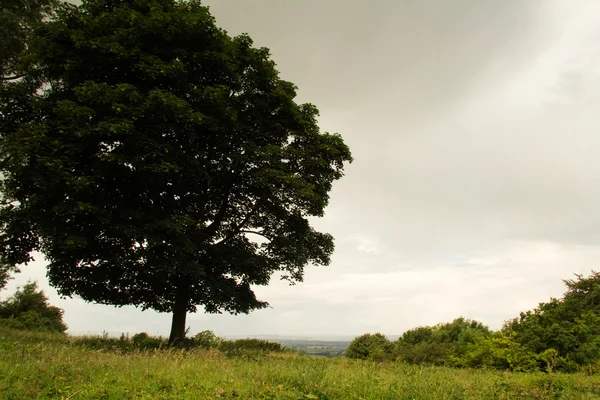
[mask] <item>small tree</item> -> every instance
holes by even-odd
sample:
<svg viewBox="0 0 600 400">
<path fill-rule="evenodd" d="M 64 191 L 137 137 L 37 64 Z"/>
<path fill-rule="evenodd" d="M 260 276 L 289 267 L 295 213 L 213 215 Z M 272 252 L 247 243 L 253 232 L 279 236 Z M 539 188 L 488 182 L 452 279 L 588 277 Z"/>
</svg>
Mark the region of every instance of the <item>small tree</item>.
<svg viewBox="0 0 600 400">
<path fill-rule="evenodd" d="M 38 290 L 36 282 L 30 282 L 19 289 L 10 297 L 0 303 L 0 325 L 6 327 L 25 330 L 33 330 L 57 332 L 63 333 L 67 330 L 67 326 L 63 321 L 63 310 L 57 307 L 50 305 L 48 299 L 42 290 Z"/>
</svg>

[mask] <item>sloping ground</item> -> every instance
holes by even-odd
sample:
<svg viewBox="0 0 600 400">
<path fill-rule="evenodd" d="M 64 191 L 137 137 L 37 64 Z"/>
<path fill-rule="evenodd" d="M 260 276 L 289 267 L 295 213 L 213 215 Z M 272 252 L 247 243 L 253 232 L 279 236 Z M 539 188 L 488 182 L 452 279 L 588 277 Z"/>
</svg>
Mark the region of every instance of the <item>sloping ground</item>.
<svg viewBox="0 0 600 400">
<path fill-rule="evenodd" d="M 339 358 L 334 359 L 318 358 L 289 353 L 262 355 L 249 353 L 235 358 L 228 357 L 217 351 L 183 351 L 179 350 L 123 353 L 92 350 L 76 345 L 76 338 L 15 331 L 0 329 L 0 399 L 352 399 L 600 399 L 600 376 L 586 376 L 582 374 L 526 374 L 414 366 L 392 363 L 376 364 Z"/>
</svg>

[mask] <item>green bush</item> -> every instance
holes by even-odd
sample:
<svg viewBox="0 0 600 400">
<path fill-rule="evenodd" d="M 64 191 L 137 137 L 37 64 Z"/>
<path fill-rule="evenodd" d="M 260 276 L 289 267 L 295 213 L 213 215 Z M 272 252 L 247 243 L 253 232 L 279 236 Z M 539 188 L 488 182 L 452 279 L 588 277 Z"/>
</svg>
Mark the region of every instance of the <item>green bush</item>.
<svg viewBox="0 0 600 400">
<path fill-rule="evenodd" d="M 10 297 L 0 303 L 0 326 L 16 329 L 65 333 L 67 329 L 66 325 L 63 321 L 63 310 L 57 307 L 49 305 L 48 299 L 42 291 L 38 291 L 37 282 L 29 282 L 19 289 Z"/>
<path fill-rule="evenodd" d="M 374 361 L 384 361 L 394 359 L 394 346 L 382 333 L 376 333 L 374 334 L 364 334 L 353 339 L 346 351 L 346 357 L 356 359 L 360 359 Z"/>
<path fill-rule="evenodd" d="M 396 342 L 396 358 L 409 363 L 418 364 L 441 365 L 453 364 L 466 352 L 469 345 L 475 342 L 479 338 L 491 335 L 490 330 L 480 322 L 460 317 L 449 323 L 440 324 L 433 326 L 419 327 L 406 331 Z"/>
<path fill-rule="evenodd" d="M 194 336 L 193 341 L 192 347 L 197 347 L 207 349 L 217 348 L 223 339 L 217 336 L 213 332 L 209 330 L 204 331 L 200 332 Z"/>
<path fill-rule="evenodd" d="M 119 337 L 111 337 L 105 332 L 102 336 L 75 336 L 71 337 L 71 343 L 75 345 L 83 347 L 87 349 L 102 350 L 121 352 L 127 352 L 135 350 L 135 347 L 132 341 L 127 335 L 123 334 Z"/>
<path fill-rule="evenodd" d="M 284 352 L 286 350 L 280 343 L 267 341 L 260 339 L 240 339 L 232 341 L 224 340 L 219 344 L 218 349 L 229 356 L 245 358 L 255 358 L 270 353 Z"/>
<path fill-rule="evenodd" d="M 433 341 L 428 341 L 410 345 L 400 342 L 396 342 L 396 359 L 413 364 L 444 365 L 455 352 L 455 345 L 451 343 L 444 343 Z"/>
<path fill-rule="evenodd" d="M 451 357 L 447 365 L 461 367 L 466 367 L 477 368 L 484 367 L 515 371 L 524 372 L 530 372 L 537 371 L 539 359 L 536 354 L 528 351 L 521 345 L 510 338 L 501 332 L 496 332 L 492 336 L 484 337 L 478 337 L 474 342 L 469 344 L 464 354 Z"/>
<path fill-rule="evenodd" d="M 166 348 L 168 343 L 167 340 L 161 337 L 155 337 L 149 336 L 146 332 L 143 332 L 135 334 L 131 337 L 131 341 L 134 347 L 138 349 L 145 349 L 143 350 Z"/>
</svg>

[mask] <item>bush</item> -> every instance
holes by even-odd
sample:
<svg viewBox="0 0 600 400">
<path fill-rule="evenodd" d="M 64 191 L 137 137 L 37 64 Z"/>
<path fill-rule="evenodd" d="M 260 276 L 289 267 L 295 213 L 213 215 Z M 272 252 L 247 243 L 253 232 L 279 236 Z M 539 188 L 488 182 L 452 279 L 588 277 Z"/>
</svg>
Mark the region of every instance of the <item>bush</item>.
<svg viewBox="0 0 600 400">
<path fill-rule="evenodd" d="M 403 361 L 416 364 L 428 364 L 439 365 L 454 364 L 456 359 L 459 359 L 466 352 L 469 345 L 475 342 L 479 337 L 486 337 L 490 335 L 490 330 L 480 322 L 460 317 L 449 323 L 440 324 L 430 327 L 418 327 L 407 331 L 400 337 L 396 343 L 396 350 L 397 358 Z"/>
<path fill-rule="evenodd" d="M 193 339 L 193 347 L 197 347 L 207 349 L 217 348 L 223 339 L 217 336 L 213 332 L 209 330 L 205 330 L 195 335 Z"/>
<path fill-rule="evenodd" d="M 64 333 L 67 329 L 66 325 L 63 321 L 63 310 L 57 307 L 49 305 L 48 299 L 43 292 L 38 290 L 36 282 L 30 282 L 19 289 L 10 297 L 0 303 L 0 325 L 6 327 L 15 329 L 54 332 Z"/>
<path fill-rule="evenodd" d="M 135 334 L 131 337 L 131 341 L 135 348 L 147 350 L 152 349 L 156 349 L 163 348 L 167 346 L 167 342 L 164 338 L 160 337 L 155 337 L 149 336 L 145 331 L 140 333 Z"/>
<path fill-rule="evenodd" d="M 269 353 L 287 351 L 280 343 L 257 339 L 249 339 L 240 339 L 232 341 L 222 341 L 219 345 L 219 350 L 230 356 L 243 358 L 248 357 L 252 358 Z"/>
<path fill-rule="evenodd" d="M 374 334 L 364 334 L 353 339 L 346 351 L 346 357 L 356 359 L 376 361 L 382 361 L 394 359 L 394 346 L 382 333 L 376 333 Z"/>
<path fill-rule="evenodd" d="M 451 343 L 444 343 L 433 341 L 428 341 L 410 345 L 401 342 L 397 342 L 396 347 L 396 355 L 397 359 L 413 364 L 444 365 L 455 352 L 455 345 Z"/>
<path fill-rule="evenodd" d="M 466 367 L 477 368 L 484 367 L 515 371 L 520 372 L 532 372 L 538 370 L 539 358 L 535 353 L 531 352 L 508 336 L 501 332 L 496 332 L 492 336 L 486 337 L 479 337 L 472 343 L 468 345 L 465 353 L 459 356 L 454 356 L 449 360 L 448 365 L 460 367 Z M 546 355 L 551 356 L 550 352 Z"/>
<path fill-rule="evenodd" d="M 126 352 L 133 351 L 135 348 L 133 343 L 127 335 L 123 334 L 119 337 L 111 337 L 105 332 L 102 336 L 77 336 L 71 338 L 71 343 L 88 349 Z"/>
</svg>

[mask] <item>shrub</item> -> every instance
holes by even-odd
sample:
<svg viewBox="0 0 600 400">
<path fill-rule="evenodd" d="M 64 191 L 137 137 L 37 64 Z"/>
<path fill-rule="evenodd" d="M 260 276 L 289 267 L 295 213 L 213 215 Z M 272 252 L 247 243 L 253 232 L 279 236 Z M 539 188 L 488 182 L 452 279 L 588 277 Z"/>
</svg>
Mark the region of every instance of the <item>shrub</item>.
<svg viewBox="0 0 600 400">
<path fill-rule="evenodd" d="M 219 346 L 219 350 L 227 354 L 232 356 L 257 355 L 261 354 L 286 351 L 285 349 L 280 343 L 267 341 L 260 339 L 254 339 L 249 338 L 245 339 L 240 339 L 232 341 L 222 341 Z"/>
<path fill-rule="evenodd" d="M 394 359 L 394 346 L 382 333 L 376 333 L 374 334 L 364 334 L 353 339 L 346 351 L 346 357 L 355 359 L 359 359 L 375 361 L 382 361 Z"/>
<path fill-rule="evenodd" d="M 421 364 L 444 365 L 455 352 L 455 345 L 451 343 L 444 343 L 433 341 L 428 341 L 410 345 L 400 341 L 396 343 L 396 358 L 400 360 L 413 364 Z"/>
<path fill-rule="evenodd" d="M 32 330 L 64 333 L 67 329 L 66 325 L 63 321 L 63 310 L 57 307 L 49 305 L 49 301 L 43 291 L 39 291 L 36 282 L 29 282 L 17 290 L 13 295 L 0 303 L 0 325 L 9 328 L 25 330 Z"/>
<path fill-rule="evenodd" d="M 148 349 L 157 349 L 162 348 L 167 346 L 167 341 L 160 337 L 155 337 L 149 336 L 146 332 L 143 332 L 135 334 L 131 337 L 131 341 L 135 348 L 147 350 Z"/>
<path fill-rule="evenodd" d="M 508 336 L 501 332 L 496 332 L 492 336 L 484 337 L 479 337 L 472 343 L 468 345 L 465 353 L 459 356 L 455 356 L 450 359 L 448 364 L 452 366 L 477 368 L 484 367 L 508 370 L 522 372 L 528 372 L 537 371 L 539 359 L 535 353 L 531 352 Z"/>
<path fill-rule="evenodd" d="M 220 343 L 221 343 L 223 339 L 215 335 L 213 331 L 206 330 L 201 332 L 200 332 L 194 336 L 193 341 L 193 347 L 197 347 L 207 349 L 217 348 Z"/>
<path fill-rule="evenodd" d="M 477 338 L 490 336 L 490 331 L 488 327 L 477 321 L 467 319 L 460 317 L 449 323 L 440 324 L 430 327 L 418 327 L 407 331 L 400 337 L 396 343 L 396 350 L 397 358 L 410 363 L 419 364 L 445 365 L 449 363 L 453 364 L 457 358 L 459 358 L 466 352 L 469 345 L 475 342 Z"/>
</svg>

